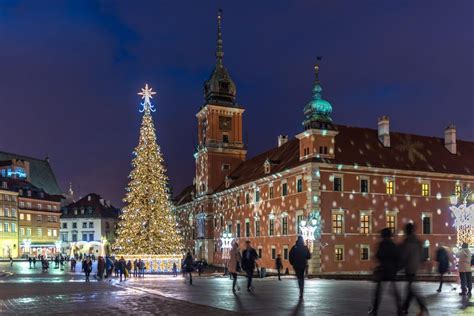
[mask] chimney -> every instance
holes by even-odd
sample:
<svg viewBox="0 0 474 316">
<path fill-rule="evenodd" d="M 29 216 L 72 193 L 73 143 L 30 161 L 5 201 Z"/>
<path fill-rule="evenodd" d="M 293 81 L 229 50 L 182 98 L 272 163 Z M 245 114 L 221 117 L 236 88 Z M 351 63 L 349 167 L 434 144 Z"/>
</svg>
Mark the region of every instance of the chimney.
<svg viewBox="0 0 474 316">
<path fill-rule="evenodd" d="M 456 129 L 455 125 L 451 124 L 445 129 L 444 134 L 444 144 L 446 149 L 452 154 L 456 154 L 457 150 L 456 143 Z"/>
<path fill-rule="evenodd" d="M 384 147 L 390 147 L 390 142 L 389 123 L 389 117 L 387 116 L 383 116 L 378 119 L 378 137 L 379 141 L 383 144 Z"/>
<path fill-rule="evenodd" d="M 279 135 L 278 138 L 278 147 L 281 147 L 283 144 L 287 143 L 288 139 L 288 135 Z"/>
</svg>

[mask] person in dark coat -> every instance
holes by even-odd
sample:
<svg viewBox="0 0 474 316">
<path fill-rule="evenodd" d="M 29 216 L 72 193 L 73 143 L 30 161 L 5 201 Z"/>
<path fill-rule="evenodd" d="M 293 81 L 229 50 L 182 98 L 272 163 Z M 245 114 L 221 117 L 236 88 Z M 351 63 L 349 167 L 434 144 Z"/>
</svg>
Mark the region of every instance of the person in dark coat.
<svg viewBox="0 0 474 316">
<path fill-rule="evenodd" d="M 298 236 L 297 240 L 295 244 L 291 249 L 289 253 L 289 260 L 295 271 L 296 276 L 298 281 L 299 291 L 300 292 L 299 297 L 303 299 L 304 285 L 304 276 L 307 265 L 307 261 L 312 257 L 308 248 L 304 243 L 304 240 L 302 236 Z"/>
<path fill-rule="evenodd" d="M 101 281 L 104 275 L 105 267 L 105 261 L 103 257 L 101 256 L 98 257 L 97 269 L 98 273 L 98 277 Z"/>
<path fill-rule="evenodd" d="M 86 282 L 88 282 L 90 281 L 89 277 L 92 270 L 92 262 L 89 257 L 88 257 L 84 259 L 83 264 L 83 270 L 85 274 L 86 278 Z"/>
<path fill-rule="evenodd" d="M 185 269 L 186 273 L 189 273 L 189 280 L 191 286 L 192 284 L 192 273 L 194 269 L 193 264 L 193 259 L 191 253 L 192 252 L 188 252 L 184 260 L 183 265 Z"/>
<path fill-rule="evenodd" d="M 242 261 L 241 265 L 243 270 L 246 271 L 247 277 L 247 290 L 250 292 L 254 290 L 254 288 L 252 285 L 253 274 L 256 266 L 256 262 L 259 258 L 257 253 L 254 248 L 251 247 L 251 243 L 248 239 L 246 242 L 246 248 L 242 253 Z"/>
<path fill-rule="evenodd" d="M 404 229 L 406 237 L 400 246 L 401 248 L 401 258 L 402 266 L 404 269 L 408 283 L 406 293 L 407 293 L 401 310 L 406 314 L 408 313 L 410 303 L 413 298 L 415 298 L 419 306 L 420 310 L 419 314 L 422 315 L 427 312 L 427 308 L 423 298 L 416 289 L 413 283 L 416 281 L 416 274 L 423 261 L 423 257 L 422 253 L 423 249 L 422 245 L 415 233 L 415 227 L 413 223 L 407 223 Z"/>
<path fill-rule="evenodd" d="M 438 263 L 438 271 L 440 275 L 440 281 L 439 288 L 437 289 L 437 293 L 442 291 L 443 282 L 443 278 L 444 274 L 448 271 L 450 262 L 449 258 L 448 253 L 445 247 L 441 246 L 442 247 L 439 247 L 436 253 L 436 260 Z"/>
<path fill-rule="evenodd" d="M 282 259 L 281 258 L 281 254 L 278 254 L 277 258 L 275 260 L 275 264 L 278 276 L 278 280 L 281 281 L 281 269 L 283 269 Z"/>
<path fill-rule="evenodd" d="M 118 266 L 120 278 L 120 282 L 121 282 L 123 277 L 124 278 L 126 282 L 126 274 L 125 269 L 126 271 L 127 266 L 126 262 L 123 256 L 122 256 L 118 262 Z"/>
<path fill-rule="evenodd" d="M 379 263 L 374 272 L 374 276 L 376 284 L 373 305 L 369 313 L 373 315 L 377 314 L 380 301 L 380 297 L 382 290 L 382 282 L 390 282 L 393 292 L 397 308 L 401 313 L 400 300 L 400 295 L 395 282 L 400 260 L 400 253 L 399 249 L 392 240 L 392 232 L 390 228 L 385 228 L 381 230 L 381 236 L 382 240 L 379 244 L 378 249 L 375 256 Z"/>
</svg>

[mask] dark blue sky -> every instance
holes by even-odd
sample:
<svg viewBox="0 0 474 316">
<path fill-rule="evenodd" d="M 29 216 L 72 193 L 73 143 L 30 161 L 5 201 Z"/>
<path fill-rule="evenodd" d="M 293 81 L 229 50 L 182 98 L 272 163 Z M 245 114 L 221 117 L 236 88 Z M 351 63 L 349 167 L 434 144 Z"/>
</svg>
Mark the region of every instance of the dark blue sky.
<svg viewBox="0 0 474 316">
<path fill-rule="evenodd" d="M 158 93 L 155 103 L 159 109 L 154 115 L 158 137 L 168 165 L 168 173 L 176 195 L 194 176 L 193 139 L 196 134 L 196 113 L 203 101 L 203 82 L 209 75 L 215 62 L 216 10 L 223 8 L 224 62 L 237 85 L 239 102 L 247 109 L 244 117 L 250 157 L 275 145 L 278 133 L 293 136 L 302 130 L 303 107 L 310 100 L 315 56 L 324 56 L 321 71 L 324 98 L 333 103 L 333 120 L 338 124 L 376 128 L 378 115 L 388 114 L 391 119 L 391 130 L 443 137 L 443 129 L 452 122 L 457 126 L 460 139 L 474 140 L 474 102 L 473 23 L 474 1 L 359 1 L 92 1 L 16 1 L 2 0 L 0 6 L 0 150 L 40 157 L 49 156 L 61 186 L 65 189 L 71 180 L 79 196 L 96 191 L 119 206 L 127 182 L 132 152 L 137 143 L 140 120 L 138 91 L 147 81 Z"/>
</svg>

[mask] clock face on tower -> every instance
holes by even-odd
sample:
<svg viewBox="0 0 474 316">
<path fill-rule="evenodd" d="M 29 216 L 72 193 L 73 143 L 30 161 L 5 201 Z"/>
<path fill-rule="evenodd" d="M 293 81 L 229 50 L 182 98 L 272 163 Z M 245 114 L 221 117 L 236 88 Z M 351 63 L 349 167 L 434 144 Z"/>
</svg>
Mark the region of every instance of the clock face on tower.
<svg viewBox="0 0 474 316">
<path fill-rule="evenodd" d="M 219 128 L 224 131 L 230 131 L 232 126 L 232 117 L 223 116 L 219 116 Z"/>
</svg>

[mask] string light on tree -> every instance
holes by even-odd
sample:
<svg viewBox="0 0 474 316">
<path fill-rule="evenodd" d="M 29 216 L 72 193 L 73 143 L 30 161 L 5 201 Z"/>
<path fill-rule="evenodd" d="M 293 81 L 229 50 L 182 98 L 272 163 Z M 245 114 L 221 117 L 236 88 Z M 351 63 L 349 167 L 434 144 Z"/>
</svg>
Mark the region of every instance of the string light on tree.
<svg viewBox="0 0 474 316">
<path fill-rule="evenodd" d="M 183 249 L 181 238 L 177 228 L 177 223 L 171 212 L 171 203 L 169 198 L 168 183 L 162 154 L 156 140 L 155 128 L 151 114 L 155 109 L 150 101 L 156 93 L 146 84 L 138 94 L 142 96 L 143 101 L 140 111 L 143 115 L 138 146 L 134 149 L 134 157 L 132 161 L 132 170 L 129 176 L 129 182 L 124 200 L 126 204 L 122 211 L 117 231 L 117 236 L 114 248 L 118 254 L 131 255 L 178 255 Z"/>
</svg>

